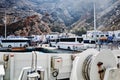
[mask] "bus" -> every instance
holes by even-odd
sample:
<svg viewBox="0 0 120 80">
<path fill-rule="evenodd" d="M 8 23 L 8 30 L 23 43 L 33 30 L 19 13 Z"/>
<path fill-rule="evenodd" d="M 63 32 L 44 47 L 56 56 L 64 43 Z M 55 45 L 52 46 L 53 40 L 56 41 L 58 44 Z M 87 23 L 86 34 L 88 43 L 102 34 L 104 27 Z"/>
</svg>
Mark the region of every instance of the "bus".
<svg viewBox="0 0 120 80">
<path fill-rule="evenodd" d="M 83 39 L 82 37 L 70 37 L 68 38 L 60 38 L 58 42 L 56 43 L 56 47 L 60 49 L 64 49 L 73 50 L 77 50 L 78 51 L 84 49 L 84 43 L 82 43 Z"/>
<path fill-rule="evenodd" d="M 56 45 L 59 41 L 61 39 L 50 39 L 49 42 L 49 46 L 52 47 L 56 47 Z"/>
<path fill-rule="evenodd" d="M 5 39 L 2 39 L 0 45 L 1 43 L 1 47 L 5 47 L 9 48 L 16 47 L 28 47 L 30 43 L 30 40 L 26 38 L 9 38 Z"/>
<path fill-rule="evenodd" d="M 82 43 L 84 43 L 84 49 L 93 48 L 97 47 L 96 46 L 96 40 L 92 39 L 84 39 Z"/>
</svg>

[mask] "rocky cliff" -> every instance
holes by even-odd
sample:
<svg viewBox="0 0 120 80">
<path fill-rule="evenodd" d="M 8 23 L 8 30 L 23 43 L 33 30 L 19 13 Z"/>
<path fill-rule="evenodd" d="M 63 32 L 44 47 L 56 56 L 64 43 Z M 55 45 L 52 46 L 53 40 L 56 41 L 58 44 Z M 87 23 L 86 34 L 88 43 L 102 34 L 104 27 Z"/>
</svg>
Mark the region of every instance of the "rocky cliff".
<svg viewBox="0 0 120 80">
<path fill-rule="evenodd" d="M 120 15 L 120 1 L 118 0 L 116 1 L 114 1 L 113 4 L 112 4 L 105 9 L 101 11 L 97 12 L 97 7 L 96 10 L 96 26 L 97 30 L 105 31 L 109 31 L 120 30 L 120 19 L 119 21 Z M 81 32 L 79 33 L 81 36 L 82 31 L 84 33 L 85 31 L 90 30 L 94 30 L 94 15 L 93 11 L 94 13 L 93 9 L 92 11 L 89 15 L 85 15 L 83 19 L 80 19 L 72 25 L 72 29 L 71 32 L 76 33 Z"/>
<path fill-rule="evenodd" d="M 48 13 L 47 13 L 43 15 L 42 15 L 38 13 L 32 12 L 34 13 L 29 14 L 29 17 L 27 12 L 23 13 L 25 12 L 19 13 L 10 13 L 10 12 L 6 14 L 6 21 L 7 35 L 11 35 L 12 34 L 19 36 L 26 36 L 35 35 L 46 34 L 51 32 L 51 30 L 55 32 L 55 31 L 60 32 L 62 32 L 63 28 L 64 30 L 65 28 L 66 27 L 64 23 L 63 23 L 59 20 L 54 21 Z M 5 30 L 5 26 L 4 21 L 5 23 L 5 18 L 3 16 L 5 16 L 4 14 L 2 17 L 1 15 L 0 18 L 1 16 L 0 27 L 0 35 L 4 35 Z"/>
<path fill-rule="evenodd" d="M 84 31 L 93 29 L 93 3 L 96 3 L 96 13 L 100 13 L 97 16 L 97 28 L 101 30 L 105 30 L 105 29 L 109 30 L 114 28 L 119 29 L 115 27 L 117 26 L 115 25 L 119 25 L 119 21 L 118 19 L 119 15 L 118 14 L 119 12 L 117 8 L 117 13 L 115 9 L 115 8 L 119 7 L 118 4 L 113 4 L 120 1 L 118 0 L 77 0 L 36 0 L 1 0 L 0 3 L 0 29 L 1 31 L 0 35 L 4 35 L 4 15 L 6 11 L 7 17 L 7 35 L 11 34 L 22 35 L 40 34 L 44 33 L 48 33 L 51 31 L 57 32 L 61 32 L 66 31 L 66 29 L 70 28 L 71 31 L 76 32 L 77 29 L 79 34 L 79 30 Z M 109 9 L 107 9 L 111 7 L 111 5 L 116 7 Z M 110 19 L 111 21 L 107 20 Z M 112 28 L 110 27 L 115 26 Z M 108 17 L 109 14 L 109 19 Z M 111 23 L 112 21 L 112 25 Z M 82 28 L 82 30 L 80 29 Z M 111 13 L 113 14 L 110 14 Z M 108 28 L 105 28 L 106 27 Z"/>
</svg>

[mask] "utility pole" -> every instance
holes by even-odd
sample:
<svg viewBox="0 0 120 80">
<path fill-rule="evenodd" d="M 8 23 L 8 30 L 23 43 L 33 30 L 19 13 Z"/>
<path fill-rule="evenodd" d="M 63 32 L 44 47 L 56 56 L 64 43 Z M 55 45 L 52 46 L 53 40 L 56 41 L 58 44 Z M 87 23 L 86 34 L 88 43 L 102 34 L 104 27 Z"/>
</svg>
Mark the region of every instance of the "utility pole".
<svg viewBox="0 0 120 80">
<path fill-rule="evenodd" d="M 96 5 L 95 2 L 93 2 L 93 7 L 94 7 L 94 35 L 96 36 L 94 38 L 95 38 L 95 42 L 97 43 L 97 30 L 96 30 Z M 95 44 L 95 46 L 97 48 L 97 44 Z M 99 49 L 100 49 L 100 46 L 99 46 Z M 100 44 L 99 44 L 100 45 Z"/>
<path fill-rule="evenodd" d="M 6 29 L 7 25 L 6 26 L 7 22 L 6 13 L 6 9 L 5 11 L 5 18 L 4 22 L 5 26 L 5 40 L 6 38 L 6 33 L 7 33 L 6 31 L 7 27 Z"/>
<path fill-rule="evenodd" d="M 96 32 L 96 6 L 94 1 L 94 27 L 95 39 L 97 39 Z"/>
</svg>

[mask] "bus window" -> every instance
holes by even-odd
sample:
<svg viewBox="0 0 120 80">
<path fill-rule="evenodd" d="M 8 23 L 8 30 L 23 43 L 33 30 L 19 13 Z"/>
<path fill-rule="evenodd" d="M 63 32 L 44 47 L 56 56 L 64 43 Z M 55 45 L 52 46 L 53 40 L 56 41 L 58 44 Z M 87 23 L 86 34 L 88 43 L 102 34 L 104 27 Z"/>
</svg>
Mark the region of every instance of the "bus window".
<svg viewBox="0 0 120 80">
<path fill-rule="evenodd" d="M 104 37 L 104 35 L 101 35 L 101 37 Z"/>
<path fill-rule="evenodd" d="M 77 38 L 77 40 L 80 44 L 83 40 L 83 38 Z"/>
<path fill-rule="evenodd" d="M 50 37 L 53 38 L 53 36 Z"/>
<path fill-rule="evenodd" d="M 109 35 L 106 35 L 107 38 Z"/>
<path fill-rule="evenodd" d="M 89 43 L 89 40 L 84 40 L 83 43 Z"/>
<path fill-rule="evenodd" d="M 55 43 L 59 42 L 59 39 L 54 40 L 57 42 Z"/>
<path fill-rule="evenodd" d="M 95 44 L 95 41 L 91 40 L 91 44 Z"/>
<path fill-rule="evenodd" d="M 99 37 L 99 35 L 96 35 L 96 37 Z"/>
<path fill-rule="evenodd" d="M 75 38 L 62 38 L 61 37 L 60 42 L 75 42 Z"/>
</svg>

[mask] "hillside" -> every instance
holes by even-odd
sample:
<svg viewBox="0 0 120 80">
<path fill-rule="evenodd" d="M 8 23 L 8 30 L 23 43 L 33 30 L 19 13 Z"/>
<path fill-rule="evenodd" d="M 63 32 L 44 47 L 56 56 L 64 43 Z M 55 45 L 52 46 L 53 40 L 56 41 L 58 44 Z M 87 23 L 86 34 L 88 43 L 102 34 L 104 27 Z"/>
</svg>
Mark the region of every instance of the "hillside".
<svg viewBox="0 0 120 80">
<path fill-rule="evenodd" d="M 7 16 L 7 35 L 9 35 L 13 34 L 19 36 L 24 36 L 37 35 L 49 33 L 51 32 L 51 30 L 55 32 L 56 31 L 61 32 L 65 26 L 63 22 L 62 24 L 59 20 L 53 21 L 53 20 L 50 15 L 46 13 L 45 15 L 41 15 L 37 13 L 33 13 L 35 12 L 31 13 L 29 16 L 25 16 L 27 15 L 26 11 L 25 13 L 23 12 L 21 13 L 7 13 L 6 18 Z M 1 32 L 0 30 L 0 35 L 4 36 L 5 29 L 4 24 L 4 18 L 3 16 L 6 16 L 4 15 L 2 16 L 1 17 L 0 15 L 1 19 L 0 28 Z M 19 15 L 21 16 L 18 16 Z"/>
<path fill-rule="evenodd" d="M 0 35 L 4 35 L 4 21 L 5 11 L 7 15 L 7 35 L 13 34 L 18 35 L 23 34 L 23 32 L 25 36 L 35 34 L 39 34 L 53 32 L 62 32 L 66 31 L 66 29 L 70 28 L 71 31 L 80 33 L 79 32 L 80 29 L 82 31 L 83 29 L 85 33 L 86 30 L 92 30 L 93 28 L 93 3 L 96 3 L 96 12 L 99 13 L 97 16 L 98 17 L 97 22 L 97 28 L 101 30 L 106 30 L 105 29 L 110 30 L 108 29 L 113 26 L 107 22 L 108 20 L 106 18 L 109 12 L 113 10 L 115 8 L 110 8 L 112 4 L 113 5 L 115 6 L 118 4 L 113 4 L 120 1 L 118 0 L 78 0 L 38 0 L 1 0 L 0 3 Z M 118 23 L 119 20 L 118 20 L 114 18 L 111 19 L 117 20 Z M 114 22 L 113 21 L 114 25 L 118 25 Z M 25 29 L 30 28 L 30 31 Z M 113 14 L 109 14 L 112 15 L 116 12 L 113 11 Z M 30 18 L 34 16 L 37 16 L 34 18 Z M 114 15 L 117 17 L 120 17 L 118 16 Z M 108 28 L 103 29 L 105 28 L 104 27 L 106 27 Z M 106 26 L 110 26 L 110 27 L 108 27 Z M 18 33 L 20 34 L 15 34 Z M 26 24 L 27 22 L 27 26 Z M 107 23 L 109 24 L 105 24 Z M 71 27 L 72 25 L 72 29 Z M 33 29 L 34 27 L 34 31 Z M 77 29 L 78 31 L 76 31 Z M 108 9 L 109 8 L 111 9 Z M 33 25 L 30 25 L 31 24 Z M 82 29 L 81 28 L 82 26 Z"/>
<path fill-rule="evenodd" d="M 81 18 L 84 18 L 82 17 L 86 14 L 90 14 L 93 7 L 92 4 L 93 6 L 93 2 L 97 2 L 96 3 L 99 7 L 98 11 L 99 11 L 103 10 L 109 6 L 115 1 L 117 0 L 96 0 L 98 1 L 94 0 L 74 0 L 76 1 L 72 0 L 1 0 L 0 3 L 0 8 L 5 8 L 19 10 L 29 11 L 32 10 L 38 13 L 43 14 L 47 12 L 48 13 L 53 16 L 54 19 L 55 16 L 53 14 L 57 15 L 58 18 L 62 20 L 65 24 L 65 25 L 69 27 L 72 24 L 77 21 Z"/>
<path fill-rule="evenodd" d="M 97 30 L 106 31 L 120 30 L 120 1 L 119 0 L 115 2 L 110 6 L 104 10 L 100 12 L 96 12 L 96 19 L 97 25 L 96 23 L 97 27 Z M 82 32 L 83 31 L 84 32 L 88 30 L 93 30 L 94 28 L 94 20 L 93 13 L 89 15 L 85 15 L 86 18 L 81 19 L 76 22 L 72 25 L 72 31 L 70 32 L 77 33 L 81 31 Z"/>
</svg>

